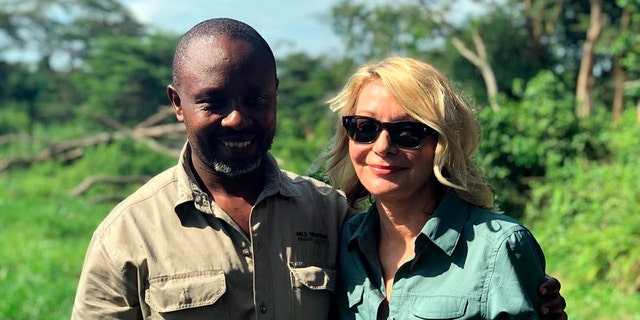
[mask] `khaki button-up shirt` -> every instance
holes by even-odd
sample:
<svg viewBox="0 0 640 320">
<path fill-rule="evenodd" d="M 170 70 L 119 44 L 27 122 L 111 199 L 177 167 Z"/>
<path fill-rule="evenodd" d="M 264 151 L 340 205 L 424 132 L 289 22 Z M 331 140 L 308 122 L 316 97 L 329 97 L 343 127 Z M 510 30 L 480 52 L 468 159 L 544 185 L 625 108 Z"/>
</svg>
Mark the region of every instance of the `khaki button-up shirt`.
<svg viewBox="0 0 640 320">
<path fill-rule="evenodd" d="M 272 157 L 268 157 L 266 184 L 251 212 L 249 236 L 199 188 L 186 159 L 190 151 L 187 145 L 178 165 L 158 175 L 114 208 L 95 231 L 88 248 L 73 308 L 72 319 L 327 319 L 335 287 L 339 230 L 349 210 L 343 196 L 327 185 L 312 179 L 281 171 Z"/>
</svg>

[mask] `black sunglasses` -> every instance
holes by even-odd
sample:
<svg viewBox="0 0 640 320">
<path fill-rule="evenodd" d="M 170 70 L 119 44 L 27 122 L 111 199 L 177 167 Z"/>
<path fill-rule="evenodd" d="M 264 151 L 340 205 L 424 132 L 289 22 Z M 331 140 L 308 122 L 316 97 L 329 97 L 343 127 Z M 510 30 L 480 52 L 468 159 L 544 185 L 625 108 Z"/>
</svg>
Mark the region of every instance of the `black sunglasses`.
<svg viewBox="0 0 640 320">
<path fill-rule="evenodd" d="M 424 141 L 428 136 L 438 134 L 435 130 L 424 124 L 419 122 L 413 121 L 381 122 L 371 117 L 350 115 L 342 117 L 342 126 L 346 129 L 348 137 L 357 143 L 370 144 L 376 141 L 383 129 L 386 129 L 389 134 L 391 142 L 397 147 L 407 149 L 417 149 L 421 147 Z"/>
</svg>

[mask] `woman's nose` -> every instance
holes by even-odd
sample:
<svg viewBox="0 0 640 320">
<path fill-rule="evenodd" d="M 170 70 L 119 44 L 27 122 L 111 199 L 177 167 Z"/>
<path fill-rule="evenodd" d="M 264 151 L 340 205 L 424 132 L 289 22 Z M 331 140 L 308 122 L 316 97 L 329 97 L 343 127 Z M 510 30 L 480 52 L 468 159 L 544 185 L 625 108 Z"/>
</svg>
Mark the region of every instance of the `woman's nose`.
<svg viewBox="0 0 640 320">
<path fill-rule="evenodd" d="M 389 134 L 387 130 L 382 130 L 376 140 L 373 144 L 372 149 L 375 153 L 380 154 L 388 154 L 392 152 L 397 151 L 396 148 L 391 141 Z"/>
</svg>

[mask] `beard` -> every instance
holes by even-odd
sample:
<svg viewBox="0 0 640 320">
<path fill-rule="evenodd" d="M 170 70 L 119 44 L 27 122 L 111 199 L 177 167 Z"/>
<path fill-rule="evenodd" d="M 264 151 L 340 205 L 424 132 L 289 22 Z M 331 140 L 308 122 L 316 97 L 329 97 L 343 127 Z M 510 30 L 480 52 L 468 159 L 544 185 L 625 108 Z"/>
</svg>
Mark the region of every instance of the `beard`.
<svg viewBox="0 0 640 320">
<path fill-rule="evenodd" d="M 222 156 L 219 152 L 215 152 L 216 148 L 200 146 L 199 148 L 194 148 L 199 158 L 213 170 L 230 178 L 236 177 L 256 170 L 261 165 L 272 145 L 273 139 L 273 134 L 268 135 L 259 135 L 263 137 L 255 142 L 258 143 L 258 151 L 250 157 L 235 158 Z"/>
<path fill-rule="evenodd" d="M 241 159 L 223 159 L 215 156 L 211 157 L 200 156 L 207 161 L 206 162 L 210 168 L 212 168 L 215 172 L 220 173 L 230 178 L 236 177 L 256 170 L 261 164 L 271 146 L 270 142 L 266 147 L 262 148 L 260 152 L 254 157 Z"/>
</svg>

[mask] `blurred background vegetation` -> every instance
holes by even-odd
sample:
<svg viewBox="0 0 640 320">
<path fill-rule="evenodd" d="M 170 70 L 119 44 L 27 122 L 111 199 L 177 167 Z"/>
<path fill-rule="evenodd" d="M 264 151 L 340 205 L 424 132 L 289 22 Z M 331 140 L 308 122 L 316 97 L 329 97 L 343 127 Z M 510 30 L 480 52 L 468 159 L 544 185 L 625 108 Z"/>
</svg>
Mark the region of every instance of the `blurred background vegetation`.
<svg viewBox="0 0 640 320">
<path fill-rule="evenodd" d="M 548 259 L 548 273 L 561 280 L 570 319 L 640 319 L 640 56 L 640 0 L 474 0 L 482 12 L 463 18 L 456 11 L 459 0 L 407 0 L 367 2 L 340 0 L 325 15 L 346 49 L 340 56 L 295 52 L 277 58 L 280 80 L 278 134 L 272 150 L 285 169 L 304 174 L 329 142 L 336 120 L 324 103 L 362 62 L 397 54 L 415 57 L 436 65 L 475 101 L 483 127 L 483 143 L 477 160 L 483 165 L 505 211 L 525 223 L 540 241 Z M 2 0 L 0 10 L 0 81 L 0 302 L 0 319 L 68 319 L 83 258 L 92 231 L 117 202 L 153 175 L 176 163 L 176 151 L 184 141 L 184 133 L 167 108 L 164 88 L 170 80 L 172 52 L 179 35 L 141 25 L 117 0 Z M 3 53 L 18 47 L 35 54 L 34 62 L 12 61 Z"/>
</svg>

